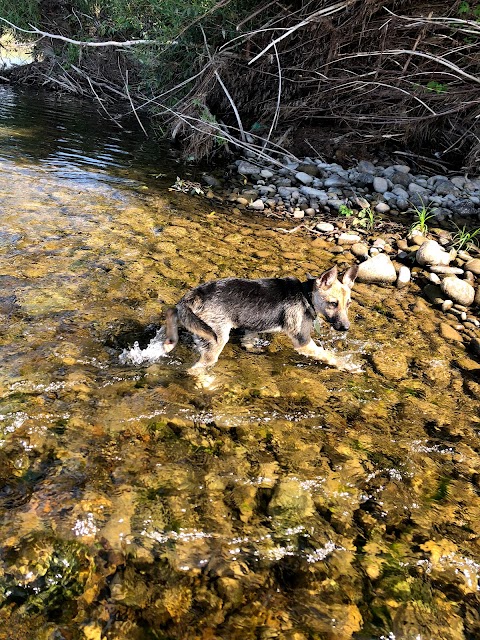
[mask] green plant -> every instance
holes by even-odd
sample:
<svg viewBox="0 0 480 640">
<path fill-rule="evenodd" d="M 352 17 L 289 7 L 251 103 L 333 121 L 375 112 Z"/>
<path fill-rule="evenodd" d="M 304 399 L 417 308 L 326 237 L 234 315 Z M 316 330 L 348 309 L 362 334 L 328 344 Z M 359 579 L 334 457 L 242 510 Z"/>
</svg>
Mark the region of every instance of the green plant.
<svg viewBox="0 0 480 640">
<path fill-rule="evenodd" d="M 433 80 L 429 82 L 426 86 L 428 90 L 433 91 L 439 94 L 446 92 L 448 88 L 447 85 L 440 83 L 436 81 Z"/>
<path fill-rule="evenodd" d="M 452 242 L 454 247 L 459 250 L 473 246 L 479 246 L 480 227 L 475 229 L 468 232 L 465 225 L 461 228 L 456 224 L 457 232 L 453 235 Z"/>
<path fill-rule="evenodd" d="M 351 217 L 354 213 L 354 211 L 346 205 L 345 204 L 341 204 L 343 205 L 340 205 L 338 210 L 340 215 L 342 215 L 346 217 Z"/>
<path fill-rule="evenodd" d="M 377 221 L 376 212 L 370 207 L 362 209 L 358 214 L 356 224 L 364 228 L 369 231 L 371 231 L 375 228 Z"/>
<path fill-rule="evenodd" d="M 422 200 L 422 205 L 420 208 L 415 206 L 413 208 L 414 213 L 417 218 L 411 226 L 409 231 L 418 231 L 424 235 L 428 232 L 428 228 L 427 221 L 435 217 L 433 212 L 437 207 L 425 206 Z"/>
</svg>

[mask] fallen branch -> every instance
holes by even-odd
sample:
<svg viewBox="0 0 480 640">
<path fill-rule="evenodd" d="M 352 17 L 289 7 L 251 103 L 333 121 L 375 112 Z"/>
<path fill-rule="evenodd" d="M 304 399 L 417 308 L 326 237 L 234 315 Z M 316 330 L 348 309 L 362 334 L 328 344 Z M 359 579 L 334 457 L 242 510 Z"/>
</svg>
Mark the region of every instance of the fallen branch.
<svg viewBox="0 0 480 640">
<path fill-rule="evenodd" d="M 49 38 L 80 46 L 95 47 L 107 47 L 111 46 L 122 47 L 128 47 L 136 45 L 155 44 L 164 46 L 166 44 L 174 44 L 175 41 L 165 43 L 161 43 L 157 40 L 138 40 L 116 41 L 104 41 L 100 42 L 75 40 L 64 36 L 43 31 L 30 24 L 31 30 L 24 29 L 16 25 L 1 16 L 0 20 L 16 30 L 25 33 L 39 36 L 42 38 Z"/>
</svg>

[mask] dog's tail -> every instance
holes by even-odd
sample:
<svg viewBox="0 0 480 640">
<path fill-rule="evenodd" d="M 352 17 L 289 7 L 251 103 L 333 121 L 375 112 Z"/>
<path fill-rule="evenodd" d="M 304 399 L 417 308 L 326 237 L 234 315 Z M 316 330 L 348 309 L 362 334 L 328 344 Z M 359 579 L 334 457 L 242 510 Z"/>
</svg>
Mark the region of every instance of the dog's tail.
<svg viewBox="0 0 480 640">
<path fill-rule="evenodd" d="M 166 324 L 166 337 L 164 343 L 164 348 L 167 353 L 174 349 L 178 342 L 178 328 L 179 324 L 183 326 L 189 331 L 208 340 L 213 340 L 217 343 L 217 336 L 213 329 L 194 313 L 191 310 L 187 305 L 183 304 L 178 307 L 170 308 L 165 312 Z"/>
<path fill-rule="evenodd" d="M 178 341 L 178 312 L 176 307 L 167 309 L 165 313 L 166 325 L 166 335 L 164 343 L 164 349 L 167 353 L 174 349 Z"/>
<path fill-rule="evenodd" d="M 186 303 L 177 305 L 178 313 L 179 323 L 189 331 L 200 337 L 204 338 L 210 341 L 214 340 L 216 343 L 218 339 L 214 330 L 190 309 Z"/>
</svg>

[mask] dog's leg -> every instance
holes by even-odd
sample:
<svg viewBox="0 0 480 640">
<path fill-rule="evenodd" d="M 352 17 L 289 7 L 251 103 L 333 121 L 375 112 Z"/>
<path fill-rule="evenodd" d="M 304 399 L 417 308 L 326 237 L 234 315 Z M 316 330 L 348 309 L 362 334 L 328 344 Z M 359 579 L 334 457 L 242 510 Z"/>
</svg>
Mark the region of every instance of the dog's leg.
<svg viewBox="0 0 480 640">
<path fill-rule="evenodd" d="M 294 345 L 297 352 L 301 354 L 315 359 L 334 367 L 338 366 L 338 361 L 335 355 L 331 351 L 324 349 L 316 344 L 311 338 L 305 345 L 299 346 Z"/>
<path fill-rule="evenodd" d="M 294 340 L 294 345 L 297 352 L 303 355 L 314 358 L 314 359 L 325 363 L 330 366 L 340 370 L 352 373 L 360 373 L 362 370 L 360 365 L 351 362 L 342 357 L 338 358 L 334 353 L 319 346 L 311 339 L 305 344 L 297 347 Z"/>
<path fill-rule="evenodd" d="M 216 363 L 221 352 L 228 341 L 231 327 L 227 326 L 225 327 L 215 327 L 213 328 L 217 336 L 217 342 L 204 340 L 199 361 L 192 366 L 188 371 L 190 373 L 200 372 L 212 366 Z"/>
<path fill-rule="evenodd" d="M 264 350 L 257 341 L 259 340 L 259 335 L 257 332 L 245 331 L 244 335 L 242 336 L 240 341 L 242 346 L 247 352 L 252 353 L 262 353 Z"/>
</svg>

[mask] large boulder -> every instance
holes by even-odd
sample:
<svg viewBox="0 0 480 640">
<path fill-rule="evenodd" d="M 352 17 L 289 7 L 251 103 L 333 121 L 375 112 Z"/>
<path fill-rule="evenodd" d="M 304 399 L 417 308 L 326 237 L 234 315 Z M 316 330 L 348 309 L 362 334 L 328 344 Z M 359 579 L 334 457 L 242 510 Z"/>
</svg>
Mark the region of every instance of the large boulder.
<svg viewBox="0 0 480 640">
<path fill-rule="evenodd" d="M 465 306 L 469 306 L 474 302 L 475 294 L 475 290 L 473 286 L 464 280 L 462 280 L 455 276 L 447 276 L 442 281 L 440 286 L 443 293 L 450 299 L 457 303 Z"/>
<path fill-rule="evenodd" d="M 357 278 L 360 282 L 385 284 L 394 283 L 397 279 L 397 274 L 394 266 L 388 255 L 384 253 L 379 253 L 379 254 L 365 261 L 359 265 Z"/>
<path fill-rule="evenodd" d="M 448 266 L 455 254 L 446 252 L 440 244 L 434 240 L 427 240 L 421 245 L 416 254 L 416 261 L 420 266 L 441 265 Z"/>
</svg>

